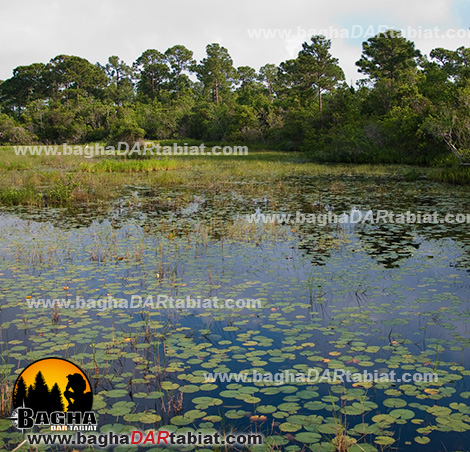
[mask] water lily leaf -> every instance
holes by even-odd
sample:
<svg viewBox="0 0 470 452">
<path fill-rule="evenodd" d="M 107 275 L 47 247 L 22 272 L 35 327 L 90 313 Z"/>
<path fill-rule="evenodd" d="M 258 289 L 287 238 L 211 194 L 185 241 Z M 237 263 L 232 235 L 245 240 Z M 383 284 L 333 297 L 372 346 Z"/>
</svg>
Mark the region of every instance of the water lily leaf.
<svg viewBox="0 0 470 452">
<path fill-rule="evenodd" d="M 396 410 L 392 410 L 389 414 L 393 417 L 397 419 L 401 419 L 400 418 L 405 420 L 413 418 L 416 414 L 412 411 L 407 409 L 394 409 Z"/>
<path fill-rule="evenodd" d="M 158 415 L 153 413 L 139 413 L 138 416 L 138 420 L 143 423 L 151 424 L 155 423 L 160 422 L 162 418 Z"/>
<path fill-rule="evenodd" d="M 288 422 L 286 422 L 279 425 L 279 429 L 284 432 L 295 432 L 301 429 L 302 427 L 301 425 L 295 424 Z"/>
<path fill-rule="evenodd" d="M 430 440 L 428 437 L 420 436 L 414 438 L 415 442 L 417 442 L 419 444 L 427 444 L 431 441 Z"/>
<path fill-rule="evenodd" d="M 180 391 L 184 393 L 193 393 L 199 391 L 199 387 L 195 385 L 184 385 L 179 388 Z"/>
<path fill-rule="evenodd" d="M 407 405 L 407 403 L 405 400 L 397 398 L 387 398 L 389 399 L 385 399 L 383 403 L 385 407 L 401 408 Z"/>
<path fill-rule="evenodd" d="M 115 390 L 111 390 L 107 391 L 106 396 L 113 398 L 118 398 L 123 397 L 128 395 L 128 391 L 123 389 L 113 389 Z"/>
<path fill-rule="evenodd" d="M 348 450 L 348 452 L 377 452 L 377 448 L 375 448 L 372 444 L 362 443 L 360 444 L 353 444 Z"/>
<path fill-rule="evenodd" d="M 169 421 L 173 424 L 178 426 L 182 426 L 190 424 L 194 422 L 194 419 L 185 417 L 180 415 L 176 415 L 178 416 L 175 416 Z"/>
<path fill-rule="evenodd" d="M 338 430 L 338 427 L 333 423 L 326 423 L 328 424 L 323 424 L 318 427 L 318 431 L 325 434 L 332 435 L 336 435 Z"/>
<path fill-rule="evenodd" d="M 433 416 L 441 417 L 450 415 L 452 411 L 450 408 L 446 407 L 436 406 L 431 406 L 433 407 L 429 407 L 426 411 L 429 413 L 435 415 Z"/>
<path fill-rule="evenodd" d="M 295 437 L 296 440 L 307 444 L 318 443 L 321 439 L 321 435 L 317 433 L 311 432 L 302 432 L 296 434 Z"/>
<path fill-rule="evenodd" d="M 167 390 L 173 390 L 178 389 L 180 385 L 177 383 L 172 382 L 168 381 L 165 381 L 161 383 L 161 385 L 162 389 Z"/>
<path fill-rule="evenodd" d="M 375 443 L 383 446 L 387 446 L 395 443 L 395 439 L 392 438 L 388 436 L 377 436 L 374 440 Z"/>
<path fill-rule="evenodd" d="M 197 405 L 208 406 L 206 407 L 214 406 L 222 404 L 222 400 L 217 398 L 209 397 L 198 397 L 191 400 Z"/>
<path fill-rule="evenodd" d="M 220 416 L 216 415 L 213 415 L 209 416 L 205 416 L 203 419 L 204 421 L 208 421 L 213 423 L 220 422 L 223 418 Z"/>
<path fill-rule="evenodd" d="M 390 415 L 386 414 L 380 414 L 373 417 L 372 420 L 374 422 L 377 424 L 391 424 L 396 422 L 396 418 Z"/>
<path fill-rule="evenodd" d="M 244 417 L 246 413 L 244 410 L 230 410 L 225 412 L 225 417 L 226 417 L 230 419 L 240 419 Z"/>
<path fill-rule="evenodd" d="M 275 406 L 271 405 L 262 405 L 257 407 L 257 412 L 264 414 L 268 414 L 273 413 L 278 409 Z"/>
</svg>

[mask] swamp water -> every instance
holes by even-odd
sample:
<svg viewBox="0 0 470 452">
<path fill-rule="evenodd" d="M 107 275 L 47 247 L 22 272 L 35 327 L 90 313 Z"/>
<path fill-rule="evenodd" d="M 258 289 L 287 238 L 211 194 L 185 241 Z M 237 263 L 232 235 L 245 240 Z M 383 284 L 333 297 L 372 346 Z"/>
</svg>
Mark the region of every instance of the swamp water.
<svg viewBox="0 0 470 452">
<path fill-rule="evenodd" d="M 416 451 L 467 450 L 470 443 L 470 329 L 469 288 L 470 232 L 468 224 L 258 225 L 247 223 L 242 215 L 258 212 L 324 212 L 327 205 L 338 213 L 351 209 L 467 213 L 470 206 L 469 190 L 424 182 L 346 177 L 341 184 L 331 179 L 302 177 L 290 179 L 291 194 L 254 200 L 239 187 L 230 192 L 164 190 L 156 194 L 147 189 L 130 186 L 119 200 L 108 205 L 76 206 L 72 209 L 3 208 L 0 212 L 0 331 L 2 392 L 12 388 L 16 374 L 34 360 L 53 356 L 69 359 L 86 371 L 94 390 L 94 410 L 99 414 L 99 432 L 157 429 L 264 433 L 267 443 L 253 450 L 334 451 L 339 442 L 350 445 L 349 451 L 402 450 Z M 40 299 L 127 299 L 160 295 L 178 298 L 261 299 L 261 308 L 251 309 L 113 309 L 28 308 L 28 301 Z M 381 381 L 372 383 L 296 382 L 235 382 L 206 381 L 206 373 L 307 373 L 309 369 L 380 372 L 437 373 L 440 379 L 434 383 Z M 0 419 L 0 449 L 13 450 L 22 440 L 22 435 L 11 428 L 11 421 Z M 137 450 L 119 445 L 114 451 Z"/>
</svg>

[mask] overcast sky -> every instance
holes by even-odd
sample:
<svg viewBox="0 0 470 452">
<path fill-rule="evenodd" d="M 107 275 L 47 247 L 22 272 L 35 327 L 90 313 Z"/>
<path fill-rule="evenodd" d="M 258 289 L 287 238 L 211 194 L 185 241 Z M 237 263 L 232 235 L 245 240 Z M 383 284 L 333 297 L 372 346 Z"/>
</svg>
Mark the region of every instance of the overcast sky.
<svg viewBox="0 0 470 452">
<path fill-rule="evenodd" d="M 466 0 L 320 0 L 239 0 L 231 2 L 220 0 L 56 0 L 0 0 L 0 79 L 9 79 L 15 67 L 36 62 L 47 62 L 58 54 L 75 55 L 104 64 L 110 55 L 117 55 L 130 65 L 146 49 L 153 48 L 163 51 L 176 44 L 182 44 L 194 51 L 195 58 L 199 60 L 204 57 L 206 44 L 217 42 L 227 48 L 236 66 L 248 65 L 257 69 L 267 63 L 279 63 L 296 56 L 309 31 L 327 32 L 332 41 L 332 54 L 338 58 L 349 83 L 362 77 L 357 73 L 354 62 L 360 58 L 362 41 L 379 31 L 380 25 L 403 29 L 412 26 L 415 33 L 431 33 L 429 29 L 439 28 L 439 36 L 407 37 L 414 41 L 419 49 L 426 54 L 435 47 L 454 49 L 460 46 L 470 47 L 470 2 Z M 463 33 L 464 37 L 450 37 L 454 34 Z M 263 34 L 274 33 L 274 38 Z"/>
</svg>

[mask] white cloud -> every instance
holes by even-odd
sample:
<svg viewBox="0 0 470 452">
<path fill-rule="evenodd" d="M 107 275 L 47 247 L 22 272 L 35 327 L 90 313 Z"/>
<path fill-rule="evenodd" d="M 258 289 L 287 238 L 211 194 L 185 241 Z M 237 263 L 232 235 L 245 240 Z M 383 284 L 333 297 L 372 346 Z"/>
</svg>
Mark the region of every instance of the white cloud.
<svg viewBox="0 0 470 452">
<path fill-rule="evenodd" d="M 212 0 L 174 0 L 170 1 L 152 0 L 83 0 L 79 2 L 68 0 L 41 2 L 34 0 L 23 0 L 19 2 L 3 2 L 1 8 L 2 23 L 0 38 L 3 45 L 0 51 L 0 79 L 9 78 L 15 66 L 47 61 L 61 53 L 81 56 L 93 62 L 105 63 L 109 55 L 118 55 L 130 64 L 146 49 L 155 48 L 163 51 L 174 44 L 182 44 L 193 50 L 197 59 L 204 58 L 206 45 L 215 41 L 227 47 L 236 65 L 250 65 L 257 68 L 267 63 L 278 63 L 296 56 L 301 47 L 302 38 L 250 39 L 247 30 L 252 28 L 307 29 L 348 26 L 360 21 L 360 25 L 385 25 L 425 27 L 438 26 L 443 29 L 460 26 L 461 18 L 455 17 L 449 0 L 384 0 L 379 2 L 367 0 L 333 0 L 323 3 L 306 0 L 294 0 L 288 3 L 280 0 L 240 0 L 236 2 L 224 2 Z M 332 51 L 345 70 L 348 81 L 359 78 L 354 65 L 361 55 L 361 40 L 333 39 Z M 453 48 L 463 45 L 470 46 L 470 39 L 416 39 L 417 46 L 426 53 L 438 46 Z"/>
</svg>

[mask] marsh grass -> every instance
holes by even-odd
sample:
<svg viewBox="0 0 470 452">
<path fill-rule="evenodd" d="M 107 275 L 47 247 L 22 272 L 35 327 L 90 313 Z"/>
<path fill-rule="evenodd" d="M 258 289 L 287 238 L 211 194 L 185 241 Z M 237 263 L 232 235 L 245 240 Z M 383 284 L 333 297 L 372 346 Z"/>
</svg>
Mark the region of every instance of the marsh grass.
<svg viewBox="0 0 470 452">
<path fill-rule="evenodd" d="M 142 172 L 165 171 L 172 170 L 177 168 L 177 162 L 174 160 L 165 159 L 129 160 L 120 159 L 108 160 L 101 160 L 96 163 L 85 162 L 80 164 L 80 171 L 92 173 L 114 173 L 118 172 L 127 173 Z"/>
<path fill-rule="evenodd" d="M 50 185 L 46 187 L 36 186 L 29 180 L 26 185 L 18 188 L 14 187 L 8 187 L 0 188 L 0 204 L 9 206 L 22 205 L 53 206 L 63 207 L 69 205 L 72 199 L 72 193 L 80 184 L 73 181 L 72 174 L 67 174 L 66 177 L 61 177 L 57 179 Z"/>
<path fill-rule="evenodd" d="M 247 156 L 198 156 L 160 157 L 144 159 L 127 159 L 120 157 L 103 157 L 85 158 L 81 156 L 45 156 L 16 155 L 12 146 L 2 146 L 0 150 L 0 205 L 65 206 L 80 202 L 89 202 L 114 199 L 120 196 L 123 190 L 128 186 L 149 188 L 155 192 L 165 188 L 183 187 L 216 192 L 226 192 L 237 188 L 246 196 L 263 196 L 270 192 L 282 193 L 292 189 L 291 181 L 309 177 L 323 177 L 336 178 L 330 183 L 332 191 L 343 191 L 345 180 L 350 177 L 394 178 L 403 179 L 414 170 L 409 167 L 394 165 L 331 165 L 308 162 L 302 153 L 261 150 L 252 151 Z"/>
<path fill-rule="evenodd" d="M 2 366 L 4 370 L 0 373 L 0 419 L 10 414 L 11 407 L 12 401 L 12 389 L 13 385 L 11 381 L 11 377 L 10 373 L 6 371 L 6 367 Z M 5 365 L 4 361 L 2 364 Z"/>
<path fill-rule="evenodd" d="M 429 177 L 431 179 L 440 182 L 449 183 L 455 185 L 466 185 L 470 184 L 470 166 L 455 166 L 448 168 L 442 168 L 434 169 L 430 172 Z"/>
</svg>

